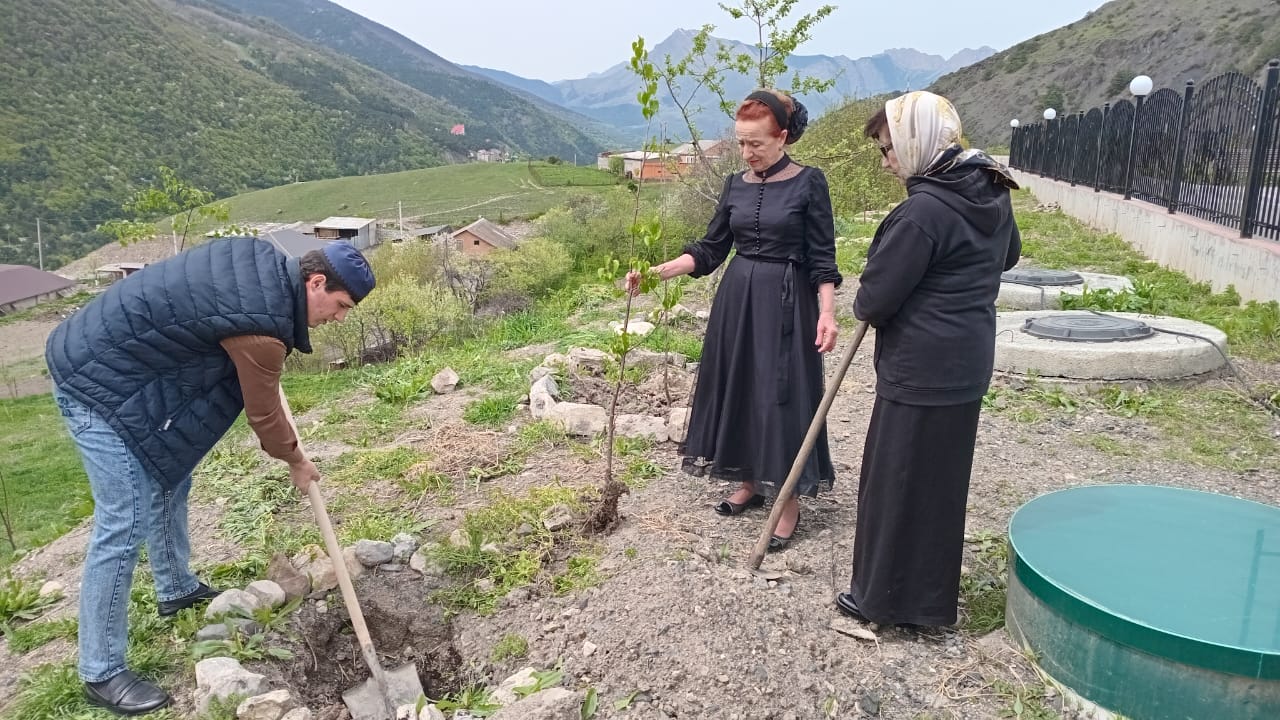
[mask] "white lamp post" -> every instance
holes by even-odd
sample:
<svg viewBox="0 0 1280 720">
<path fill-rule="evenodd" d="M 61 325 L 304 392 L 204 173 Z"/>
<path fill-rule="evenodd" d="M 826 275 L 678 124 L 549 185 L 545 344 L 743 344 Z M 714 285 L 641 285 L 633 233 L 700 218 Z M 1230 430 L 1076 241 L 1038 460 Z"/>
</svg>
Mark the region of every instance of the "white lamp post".
<svg viewBox="0 0 1280 720">
<path fill-rule="evenodd" d="M 1137 141 L 1137 133 L 1140 126 L 1140 120 L 1145 98 L 1153 90 L 1153 81 L 1149 76 L 1140 75 L 1133 78 L 1129 85 L 1129 90 L 1136 98 L 1136 106 L 1131 134 L 1126 173 L 1126 181 L 1124 199 L 1132 199 L 1132 187 Z"/>
</svg>

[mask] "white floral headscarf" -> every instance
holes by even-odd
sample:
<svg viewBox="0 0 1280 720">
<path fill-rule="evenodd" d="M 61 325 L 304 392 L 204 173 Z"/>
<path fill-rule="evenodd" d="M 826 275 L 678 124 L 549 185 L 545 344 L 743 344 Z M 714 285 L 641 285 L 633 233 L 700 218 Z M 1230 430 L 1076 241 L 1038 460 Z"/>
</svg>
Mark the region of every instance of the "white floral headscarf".
<svg viewBox="0 0 1280 720">
<path fill-rule="evenodd" d="M 900 178 L 925 174 L 930 167 L 946 150 L 959 143 L 962 135 L 962 127 L 958 113 L 950 101 L 943 97 L 926 91 L 914 91 L 890 100 L 885 105 L 891 141 L 898 161 Z"/>
</svg>

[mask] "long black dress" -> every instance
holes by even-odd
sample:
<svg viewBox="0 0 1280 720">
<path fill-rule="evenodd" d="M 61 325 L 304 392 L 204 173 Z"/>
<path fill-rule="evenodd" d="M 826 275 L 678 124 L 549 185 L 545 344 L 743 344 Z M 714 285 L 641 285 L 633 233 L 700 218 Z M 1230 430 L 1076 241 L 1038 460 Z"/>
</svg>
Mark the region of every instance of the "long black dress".
<svg viewBox="0 0 1280 720">
<path fill-rule="evenodd" d="M 1016 263 L 1021 248 L 1004 175 L 987 166 L 961 165 L 937 176 L 908 179 L 908 198 L 884 219 L 873 240 L 855 302 L 855 314 L 876 327 L 877 394 L 862 459 L 850 594 L 865 617 L 880 624 L 950 625 L 956 622 L 967 496 L 982 397 L 990 382 L 994 357 L 995 307 L 1001 272 Z"/>
<path fill-rule="evenodd" d="M 758 493 L 775 496 L 791 468 L 823 393 L 822 357 L 814 345 L 819 311 L 817 286 L 842 281 L 835 264 L 834 228 L 827 181 L 819 169 L 797 165 L 786 156 L 759 176 L 751 171 L 728 177 L 705 237 L 683 249 L 695 258 L 694 278 L 713 272 L 733 249 L 737 252 L 725 271 L 711 310 L 686 438 L 681 448 L 685 473 L 723 480 L 754 482 Z M 797 494 L 812 496 L 832 485 L 834 474 L 824 428 L 797 484 Z"/>
</svg>

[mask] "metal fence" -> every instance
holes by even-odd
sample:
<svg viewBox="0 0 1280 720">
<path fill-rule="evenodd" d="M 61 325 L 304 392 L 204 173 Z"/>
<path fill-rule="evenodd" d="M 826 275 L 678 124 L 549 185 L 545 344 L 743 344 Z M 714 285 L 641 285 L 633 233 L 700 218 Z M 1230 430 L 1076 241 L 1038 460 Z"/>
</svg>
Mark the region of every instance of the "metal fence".
<svg viewBox="0 0 1280 720">
<path fill-rule="evenodd" d="M 1184 212 L 1238 230 L 1242 238 L 1257 236 L 1280 240 L 1280 59 L 1269 62 L 1262 87 L 1241 73 L 1230 72 L 1211 79 L 1198 88 L 1190 81 L 1182 93 L 1166 88 L 1132 102 L 1125 100 L 1038 123 L 1015 127 L 1011 141 L 1010 165 L 1019 170 L 1159 204 L 1171 213 Z"/>
</svg>

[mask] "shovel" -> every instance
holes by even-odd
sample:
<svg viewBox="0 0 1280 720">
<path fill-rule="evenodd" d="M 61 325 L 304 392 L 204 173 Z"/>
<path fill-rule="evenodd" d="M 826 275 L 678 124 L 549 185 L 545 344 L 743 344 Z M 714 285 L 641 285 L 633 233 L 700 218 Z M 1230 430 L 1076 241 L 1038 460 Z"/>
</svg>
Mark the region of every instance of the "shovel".
<svg viewBox="0 0 1280 720">
<path fill-rule="evenodd" d="M 364 659 L 370 671 L 370 678 L 361 684 L 347 689 L 343 694 L 343 699 L 354 720 L 395 720 L 397 707 L 404 705 L 415 705 L 425 694 L 414 663 L 409 663 L 389 671 L 384 670 L 379 660 L 367 627 L 345 563 L 345 559 L 336 538 L 318 483 L 313 482 L 308 485 L 308 496 L 329 556 Z M 280 395 L 282 407 L 301 447 L 301 439 L 281 386 Z"/>
<path fill-rule="evenodd" d="M 775 531 L 785 505 L 784 499 L 790 497 L 820 433 L 835 395 L 868 329 L 868 322 L 864 320 L 857 325 L 854 336 L 845 351 L 833 379 L 828 385 L 789 473 L 782 487 L 779 491 L 765 526 L 749 558 L 748 569 L 759 576 L 762 572 L 760 567 L 771 537 Z"/>
</svg>

